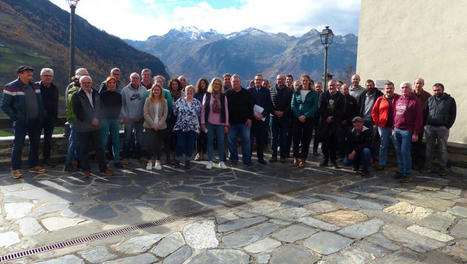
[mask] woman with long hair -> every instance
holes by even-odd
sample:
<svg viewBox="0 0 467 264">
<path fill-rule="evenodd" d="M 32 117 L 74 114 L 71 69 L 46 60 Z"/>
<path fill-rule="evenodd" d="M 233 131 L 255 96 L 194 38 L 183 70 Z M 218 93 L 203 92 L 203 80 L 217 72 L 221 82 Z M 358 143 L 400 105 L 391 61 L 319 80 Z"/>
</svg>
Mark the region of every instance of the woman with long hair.
<svg viewBox="0 0 467 264">
<path fill-rule="evenodd" d="M 293 93 L 291 106 L 293 113 L 292 123 L 293 143 L 293 158 L 294 156 L 293 166 L 301 168 L 305 167 L 312 135 L 314 120 L 318 107 L 318 93 L 313 89 L 314 84 L 313 80 L 307 75 L 301 75 L 301 84 Z M 301 150 L 298 148 L 301 142 Z"/>
<path fill-rule="evenodd" d="M 168 131 L 166 141 L 170 144 L 170 148 L 166 149 L 167 153 L 166 152 L 167 158 L 167 162 L 170 162 L 171 158 L 171 153 L 174 153 L 176 146 L 176 135 L 173 131 L 173 127 L 174 127 L 176 121 L 176 117 L 172 114 L 171 114 L 170 113 L 168 121 L 167 119 Z M 176 104 L 175 103 L 178 99 L 183 97 L 183 93 L 180 81 L 178 79 L 174 78 L 169 81 L 167 89 L 170 92 L 172 99 L 173 104 Z M 174 107 L 175 106 L 172 106 L 172 112 L 173 114 Z M 174 162 L 175 164 L 175 159 Z"/>
<path fill-rule="evenodd" d="M 174 116 L 176 117 L 176 121 L 173 130 L 176 134 L 177 138 L 175 157 L 175 165 L 177 168 L 185 153 L 185 169 L 190 169 L 190 162 L 193 151 L 195 141 L 197 135 L 200 131 L 199 117 L 201 109 L 201 102 L 194 98 L 194 88 L 192 84 L 185 87 L 185 96 L 178 99 L 174 105 Z"/>
<path fill-rule="evenodd" d="M 143 123 L 145 139 L 148 153 L 150 157 L 147 163 L 146 169 L 151 170 L 153 166 L 153 158 L 155 161 L 154 167 L 157 171 L 162 169 L 160 161 L 161 153 L 161 147 L 165 136 L 167 125 L 166 121 L 168 113 L 168 109 L 167 102 L 163 95 L 163 89 L 158 83 L 152 85 L 151 91 L 144 105 L 144 123 Z"/>
<path fill-rule="evenodd" d="M 197 154 L 195 155 L 195 159 L 196 161 L 205 160 L 206 158 L 205 156 L 207 152 L 207 133 L 205 133 L 202 129 L 197 137 L 196 144 L 196 150 Z M 209 85 L 208 80 L 204 78 L 200 78 L 197 82 L 195 89 L 195 93 L 194 97 L 201 102 L 203 101 L 204 95 L 205 95 Z"/>
<path fill-rule="evenodd" d="M 201 114 L 201 131 L 207 131 L 208 162 L 206 166 L 207 169 L 211 169 L 214 156 L 214 136 L 215 134 L 218 148 L 219 164 L 219 168 L 226 169 L 227 167 L 224 162 L 224 138 L 226 133 L 228 133 L 229 125 L 228 106 L 228 102 L 223 90 L 222 81 L 220 78 L 213 78 L 203 99 Z"/>
</svg>

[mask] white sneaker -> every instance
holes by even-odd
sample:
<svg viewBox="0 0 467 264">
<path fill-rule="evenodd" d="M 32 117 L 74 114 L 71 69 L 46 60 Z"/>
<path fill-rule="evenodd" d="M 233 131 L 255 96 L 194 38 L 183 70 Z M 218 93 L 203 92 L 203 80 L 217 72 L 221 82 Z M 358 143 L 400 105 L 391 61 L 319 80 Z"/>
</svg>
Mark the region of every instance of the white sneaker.
<svg viewBox="0 0 467 264">
<path fill-rule="evenodd" d="M 194 160 L 197 161 L 198 161 L 202 160 L 202 156 L 201 153 L 196 153 Z"/>
<path fill-rule="evenodd" d="M 212 164 L 213 166 L 212 161 L 208 161 L 207 166 L 206 164 L 206 169 L 210 170 L 211 168 L 212 170 Z"/>
<path fill-rule="evenodd" d="M 146 170 L 151 170 L 152 168 L 152 162 L 148 162 L 146 166 Z"/>
<path fill-rule="evenodd" d="M 154 166 L 155 170 L 161 170 L 162 168 L 160 162 L 156 162 Z"/>
<path fill-rule="evenodd" d="M 223 169 L 227 169 L 228 168 L 222 160 L 220 163 L 219 161 L 219 168 Z"/>
</svg>

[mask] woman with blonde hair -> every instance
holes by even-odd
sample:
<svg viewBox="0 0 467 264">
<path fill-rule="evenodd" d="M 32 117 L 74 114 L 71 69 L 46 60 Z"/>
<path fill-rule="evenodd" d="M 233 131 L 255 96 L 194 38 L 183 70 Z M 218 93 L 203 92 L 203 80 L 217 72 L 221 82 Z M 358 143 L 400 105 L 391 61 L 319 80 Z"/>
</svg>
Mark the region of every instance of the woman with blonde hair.
<svg viewBox="0 0 467 264">
<path fill-rule="evenodd" d="M 147 150 L 149 154 L 150 158 L 147 163 L 146 169 L 151 170 L 153 166 L 152 161 L 154 158 L 155 162 L 154 167 L 157 171 L 162 169 L 160 161 L 161 149 L 165 136 L 167 125 L 166 121 L 168 113 L 168 109 L 167 102 L 163 95 L 163 88 L 157 83 L 152 86 L 150 95 L 148 97 L 144 105 L 144 121 L 143 125 L 144 129 L 145 141 L 148 148 Z"/>
<path fill-rule="evenodd" d="M 201 113 L 201 131 L 207 131 L 208 162 L 206 166 L 207 169 L 211 169 L 214 156 L 214 135 L 216 135 L 218 149 L 219 163 L 219 168 L 223 169 L 227 168 L 224 162 L 224 138 L 226 133 L 228 133 L 229 126 L 228 105 L 227 97 L 224 94 L 222 82 L 221 78 L 213 78 L 203 99 Z"/>
</svg>

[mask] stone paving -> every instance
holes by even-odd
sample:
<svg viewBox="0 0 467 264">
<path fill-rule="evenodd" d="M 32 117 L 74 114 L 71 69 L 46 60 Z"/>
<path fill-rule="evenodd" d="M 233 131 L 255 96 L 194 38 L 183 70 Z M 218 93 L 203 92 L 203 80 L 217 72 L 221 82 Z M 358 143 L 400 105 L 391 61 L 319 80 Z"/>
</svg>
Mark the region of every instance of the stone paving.
<svg viewBox="0 0 467 264">
<path fill-rule="evenodd" d="M 459 169 L 445 178 L 426 174 L 417 174 L 413 183 L 403 185 L 392 179 L 392 171 L 376 172 L 367 180 L 345 169 L 335 170 L 317 167 L 317 163 L 304 169 L 293 168 L 288 164 L 255 165 L 250 167 L 239 165 L 226 170 L 214 169 L 207 171 L 202 163 L 196 163 L 190 171 L 166 167 L 160 172 L 145 170 L 136 162 L 111 177 L 105 178 L 94 176 L 85 180 L 79 173 L 67 174 L 51 168 L 46 175 L 35 176 L 27 174 L 23 180 L 12 180 L 7 169 L 0 169 L 0 256 L 92 234 L 120 229 L 132 225 L 160 220 L 172 216 L 178 217 L 175 221 L 62 248 L 39 253 L 11 261 L 11 263 L 105 263 L 230 264 L 360 263 L 467 263 L 467 208 L 466 173 Z"/>
</svg>

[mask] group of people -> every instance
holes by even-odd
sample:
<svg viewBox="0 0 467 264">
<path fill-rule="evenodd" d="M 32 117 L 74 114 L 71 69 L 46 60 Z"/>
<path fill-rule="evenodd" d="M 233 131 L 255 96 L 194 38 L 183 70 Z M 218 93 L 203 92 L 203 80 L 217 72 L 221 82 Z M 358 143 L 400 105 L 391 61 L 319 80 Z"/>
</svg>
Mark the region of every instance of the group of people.
<svg viewBox="0 0 467 264">
<path fill-rule="evenodd" d="M 258 163 L 265 165 L 264 151 L 270 137 L 271 162 L 287 162 L 292 148 L 292 166 L 302 168 L 306 166 L 310 145 L 313 149 L 313 155 L 318 156 L 318 146 L 321 141 L 323 158 L 319 166 L 331 166 L 338 168 L 339 158 L 367 178 L 370 165 L 382 171 L 387 163 L 388 146 L 391 138 L 397 155 L 397 162 L 400 169 L 394 176 L 404 182 L 411 181 L 412 158 L 417 168 L 431 170 L 434 144 L 438 142 L 440 149 L 440 174 L 446 174 L 447 154 L 446 147 L 449 131 L 456 118 L 456 104 L 454 99 L 444 91 L 444 86 L 440 83 L 433 84 L 433 96 L 423 89 L 424 83 L 422 77 L 415 80 L 413 90 L 411 82 L 403 82 L 400 86 L 400 95 L 395 92 L 394 84 L 389 81 L 385 84 L 384 93 L 375 88 L 374 80 L 366 80 L 364 89 L 360 84 L 360 77 L 356 74 L 352 77 L 350 86 L 340 81 L 330 80 L 325 91 L 321 82 L 316 83 L 306 74 L 294 82 L 292 75 L 278 74 L 273 86 L 260 74 L 256 75 L 248 88 L 243 88 L 240 76 L 227 74 L 211 80 L 200 78 L 195 86 L 188 84 L 184 75 L 170 80 L 167 85 L 164 77 L 160 75 L 153 77 L 150 69 L 142 69 L 141 75 L 135 72 L 130 74 L 128 85 L 122 87 L 120 69 L 114 67 L 104 82 L 94 89 L 93 81 L 86 68 L 79 68 L 65 91 L 66 117 L 71 129 L 69 138 L 64 171 L 82 170 L 85 177 L 91 176 L 88 156 L 90 143 L 93 142 L 100 173 L 109 177 L 114 173 L 108 169 L 105 157 L 106 145 L 116 168 L 122 168 L 132 157 L 146 164 L 146 169 L 162 170 L 161 156 L 165 154 L 167 163 L 177 167 L 183 165 L 188 170 L 191 166 L 191 160 L 206 160 L 206 168 L 211 170 L 214 165 L 214 148 L 217 147 L 218 159 L 216 166 L 222 169 L 228 168 L 225 162 L 228 157 L 233 167 L 238 163 L 238 140 L 240 139 L 243 163 L 249 167 L 252 163 L 252 151 L 256 151 Z M 50 156 L 51 137 L 57 119 L 58 107 L 58 89 L 53 83 L 54 71 L 49 68 L 41 69 L 39 82 L 33 82 L 33 67 L 21 65 L 17 70 L 18 78 L 4 87 L 1 108 L 13 120 L 14 138 L 12 153 L 12 177 L 21 178 L 21 156 L 25 135 L 30 136 L 29 166 L 32 173 L 45 173 L 45 169 L 38 165 L 38 151 L 41 131 L 44 130 L 43 164 L 53 165 Z M 124 127 L 123 149 L 120 158 L 120 132 L 121 122 Z M 422 154 L 422 140 L 424 131 L 426 135 L 426 158 Z"/>
</svg>

